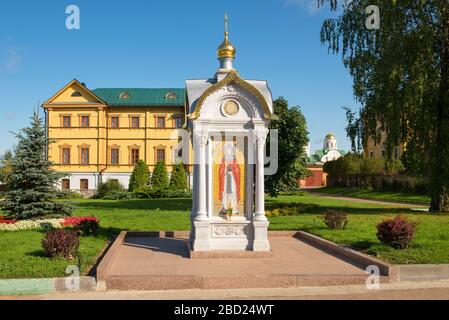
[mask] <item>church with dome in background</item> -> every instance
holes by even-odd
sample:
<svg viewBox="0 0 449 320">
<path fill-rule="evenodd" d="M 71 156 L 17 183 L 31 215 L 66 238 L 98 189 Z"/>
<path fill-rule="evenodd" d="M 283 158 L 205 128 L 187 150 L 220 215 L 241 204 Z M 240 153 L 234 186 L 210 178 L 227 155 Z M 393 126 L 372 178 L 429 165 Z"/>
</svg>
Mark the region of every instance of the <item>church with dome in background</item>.
<svg viewBox="0 0 449 320">
<path fill-rule="evenodd" d="M 334 134 L 328 133 L 324 139 L 323 148 L 316 150 L 312 155 L 310 148 L 310 143 L 305 147 L 307 155 L 308 168 L 311 173 L 309 176 L 304 179 L 300 180 L 300 187 L 321 187 L 326 185 L 326 174 L 323 170 L 323 164 L 329 161 L 333 161 L 338 159 L 347 153 L 343 150 L 338 149 L 337 140 Z"/>
</svg>

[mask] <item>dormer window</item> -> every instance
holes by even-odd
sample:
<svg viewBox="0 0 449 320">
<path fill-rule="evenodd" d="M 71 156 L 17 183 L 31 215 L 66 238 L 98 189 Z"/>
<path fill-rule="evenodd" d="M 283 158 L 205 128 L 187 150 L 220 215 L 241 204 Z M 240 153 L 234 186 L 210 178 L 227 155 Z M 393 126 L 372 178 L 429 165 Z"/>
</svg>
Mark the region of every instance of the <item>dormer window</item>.
<svg viewBox="0 0 449 320">
<path fill-rule="evenodd" d="M 128 92 L 122 92 L 121 94 L 120 92 L 119 99 L 123 100 L 131 98 L 130 97 L 130 96 Z"/>
<path fill-rule="evenodd" d="M 165 97 L 167 99 L 176 99 L 177 97 L 176 93 L 174 92 L 168 92 Z"/>
<path fill-rule="evenodd" d="M 82 96 L 81 93 L 80 93 L 76 91 L 72 93 L 71 96 L 72 97 L 81 97 Z"/>
</svg>

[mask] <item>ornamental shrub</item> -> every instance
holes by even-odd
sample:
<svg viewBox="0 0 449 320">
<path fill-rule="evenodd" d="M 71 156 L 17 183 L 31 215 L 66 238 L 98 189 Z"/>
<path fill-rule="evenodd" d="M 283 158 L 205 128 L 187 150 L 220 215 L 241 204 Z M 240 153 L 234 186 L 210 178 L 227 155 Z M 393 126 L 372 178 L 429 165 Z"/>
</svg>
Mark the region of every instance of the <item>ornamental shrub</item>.
<svg viewBox="0 0 449 320">
<path fill-rule="evenodd" d="M 184 165 L 181 163 L 173 165 L 172 174 L 170 180 L 169 188 L 172 190 L 186 190 L 188 189 L 187 180 L 187 174 Z"/>
<path fill-rule="evenodd" d="M 169 181 L 167 172 L 165 164 L 163 162 L 159 162 L 155 165 L 151 178 L 151 187 L 154 189 L 165 189 L 169 186 Z"/>
<path fill-rule="evenodd" d="M 62 224 L 62 225 L 66 227 L 68 226 L 72 226 L 74 227 L 81 232 L 82 235 L 92 235 L 90 234 L 96 235 L 99 225 L 100 220 L 97 218 L 93 216 L 86 216 L 82 217 L 73 217 L 65 218 Z"/>
<path fill-rule="evenodd" d="M 96 219 L 87 219 L 83 220 L 76 225 L 75 227 L 85 236 L 93 235 L 96 236 L 99 228 L 99 220 L 95 218 Z"/>
<path fill-rule="evenodd" d="M 105 194 L 102 198 L 104 200 L 127 200 L 132 198 L 132 194 L 126 191 L 120 191 L 112 190 Z"/>
<path fill-rule="evenodd" d="M 58 230 L 53 230 L 46 232 L 43 240 L 42 241 L 42 247 L 46 255 L 52 258 L 63 258 L 68 260 L 72 259 L 76 257 L 79 244 L 78 232 L 71 230 L 60 229 Z"/>
<path fill-rule="evenodd" d="M 124 187 L 120 184 L 118 180 L 112 179 L 103 183 L 99 183 L 97 190 L 96 197 L 101 199 L 105 197 L 108 193 L 124 191 Z"/>
<path fill-rule="evenodd" d="M 327 209 L 325 213 L 324 218 L 324 222 L 328 228 L 338 230 L 340 230 L 345 229 L 348 223 L 347 215 L 345 213 L 335 210 L 331 209 Z"/>
<path fill-rule="evenodd" d="M 404 215 L 399 215 L 390 219 L 386 219 L 377 225 L 377 236 L 380 242 L 384 244 L 388 245 L 396 249 L 402 249 L 407 248 L 413 239 L 416 229 L 416 224 L 407 220 Z"/>
<path fill-rule="evenodd" d="M 149 171 L 148 167 L 144 161 L 143 160 L 139 160 L 136 165 L 134 169 L 130 178 L 128 190 L 130 192 L 147 187 L 149 183 Z"/>
</svg>

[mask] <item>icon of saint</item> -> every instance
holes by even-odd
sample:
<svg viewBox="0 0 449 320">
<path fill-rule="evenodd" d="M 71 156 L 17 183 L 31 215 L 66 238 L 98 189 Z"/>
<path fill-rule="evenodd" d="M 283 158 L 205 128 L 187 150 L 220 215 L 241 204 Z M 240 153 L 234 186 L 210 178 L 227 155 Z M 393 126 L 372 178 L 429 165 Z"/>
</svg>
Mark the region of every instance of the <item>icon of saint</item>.
<svg viewBox="0 0 449 320">
<path fill-rule="evenodd" d="M 232 214 L 238 214 L 239 212 L 238 207 L 240 199 L 240 168 L 236 158 L 235 151 L 236 146 L 232 143 L 226 143 L 224 147 L 224 155 L 222 159 L 221 163 L 219 167 L 219 191 L 218 198 L 222 204 L 221 214 L 226 214 L 227 210 L 232 208 Z"/>
</svg>

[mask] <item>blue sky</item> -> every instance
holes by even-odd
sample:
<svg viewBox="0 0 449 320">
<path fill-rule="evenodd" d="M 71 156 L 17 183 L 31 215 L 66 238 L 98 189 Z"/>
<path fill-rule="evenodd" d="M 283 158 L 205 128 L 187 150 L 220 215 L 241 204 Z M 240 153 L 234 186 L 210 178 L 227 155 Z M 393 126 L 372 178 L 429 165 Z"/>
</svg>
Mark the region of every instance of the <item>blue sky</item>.
<svg viewBox="0 0 449 320">
<path fill-rule="evenodd" d="M 350 145 L 344 129 L 346 125 L 345 116 L 341 106 L 346 105 L 356 109 L 357 105 L 353 97 L 351 79 L 339 56 L 328 54 L 327 47 L 321 45 L 319 37 L 322 20 L 333 15 L 327 9 L 315 10 L 314 0 L 138 0 L 118 1 L 96 0 L 55 0 L 35 1 L 15 0 L 2 2 L 0 14 L 0 152 L 12 147 L 15 142 L 14 137 L 10 132 L 26 126 L 34 108 L 74 78 L 86 83 L 89 88 L 108 87 L 184 87 L 184 79 L 211 77 L 217 69 L 216 48 L 223 38 L 223 15 L 225 11 L 229 14 L 230 38 L 237 48 L 237 57 L 234 65 L 244 79 L 268 79 L 274 98 L 283 96 L 293 105 L 300 105 L 307 119 L 313 151 L 322 146 L 322 140 L 328 131 L 335 133 L 342 149 L 349 149 Z M 81 30 L 66 30 L 66 7 L 71 4 L 79 6 L 81 13 Z"/>
</svg>

